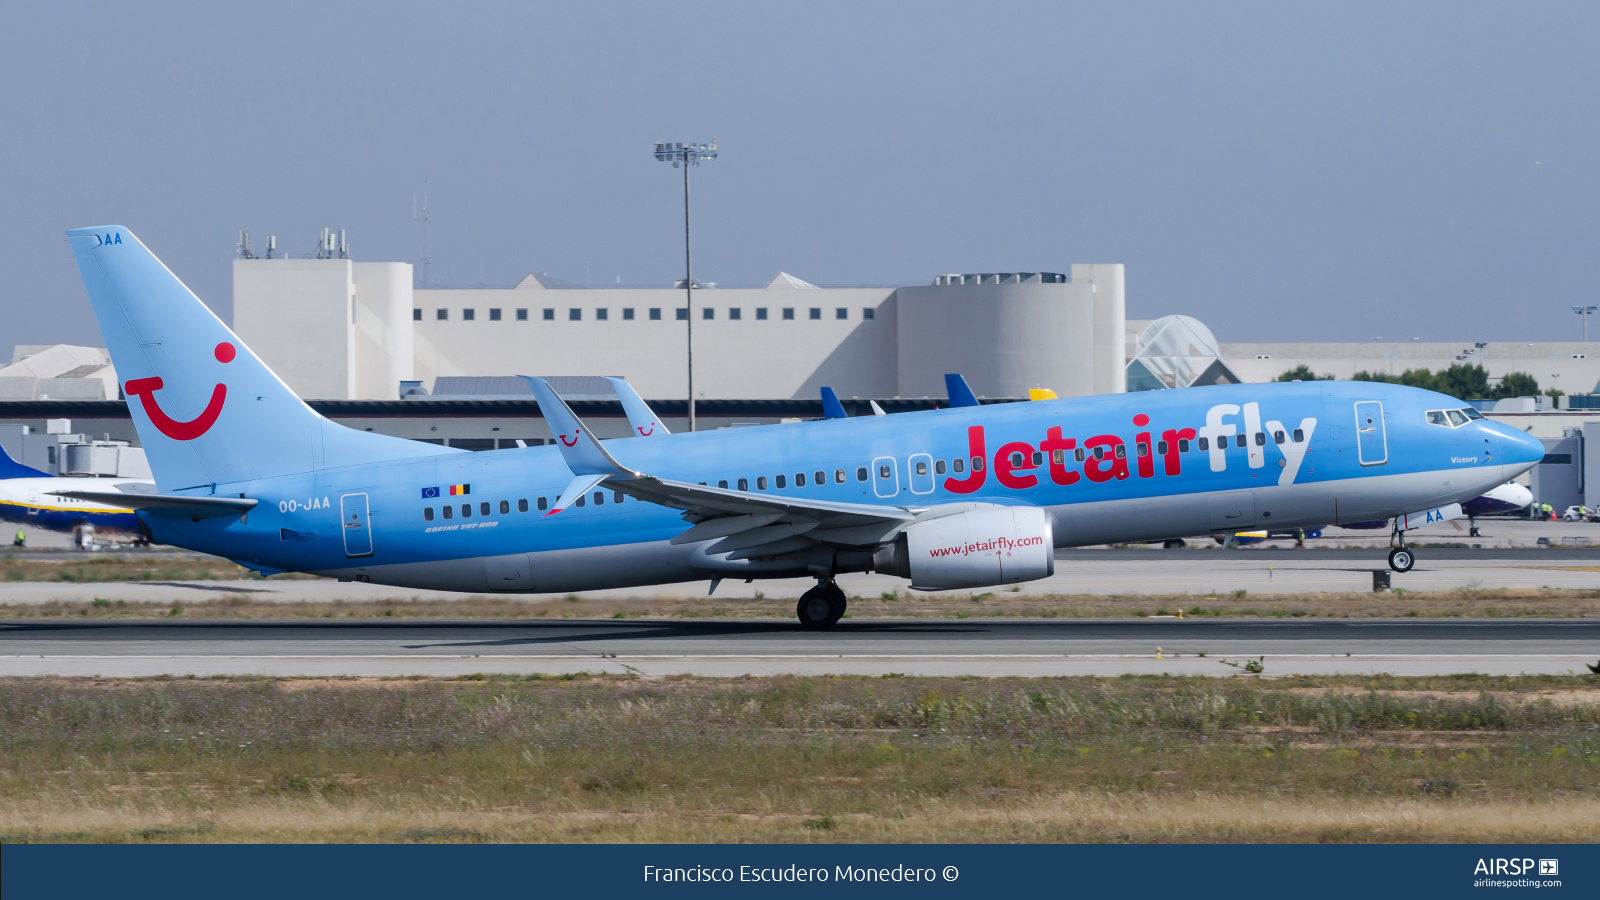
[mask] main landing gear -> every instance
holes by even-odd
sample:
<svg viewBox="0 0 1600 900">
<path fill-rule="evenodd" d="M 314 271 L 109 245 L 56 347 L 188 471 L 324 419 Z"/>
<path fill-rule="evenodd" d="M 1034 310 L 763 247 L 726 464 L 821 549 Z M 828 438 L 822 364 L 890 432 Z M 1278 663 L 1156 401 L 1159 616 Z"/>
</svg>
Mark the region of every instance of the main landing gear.
<svg viewBox="0 0 1600 900">
<path fill-rule="evenodd" d="M 797 605 L 797 616 L 802 626 L 808 630 L 824 630 L 831 629 L 845 613 L 847 603 L 845 594 L 832 579 L 819 579 L 817 585 L 802 594 Z"/>
<path fill-rule="evenodd" d="M 1405 546 L 1404 532 L 1397 529 L 1391 537 L 1392 548 L 1388 558 L 1389 565 L 1395 571 L 1401 573 L 1409 572 L 1414 566 L 1416 561 L 1413 551 Z M 1396 548 L 1393 543 L 1397 537 L 1399 544 Z"/>
</svg>

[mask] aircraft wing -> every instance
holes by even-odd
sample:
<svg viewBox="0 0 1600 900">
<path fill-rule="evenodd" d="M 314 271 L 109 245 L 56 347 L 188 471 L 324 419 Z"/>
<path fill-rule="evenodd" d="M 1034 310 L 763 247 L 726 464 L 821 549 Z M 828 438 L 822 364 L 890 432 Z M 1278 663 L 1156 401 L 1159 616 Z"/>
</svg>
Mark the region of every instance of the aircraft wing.
<svg viewBox="0 0 1600 900">
<path fill-rule="evenodd" d="M 258 499 L 211 496 L 191 496 L 148 493 L 127 493 L 115 491 L 90 491 L 68 490 L 48 492 L 54 495 L 91 501 L 107 505 L 195 519 L 245 515 L 258 504 Z"/>
<path fill-rule="evenodd" d="M 807 540 L 858 546 L 882 542 L 919 516 L 917 511 L 897 507 L 823 501 L 776 494 L 747 492 L 664 479 L 628 468 L 616 460 L 544 380 L 525 375 L 553 432 L 563 439 L 557 441 L 565 461 L 583 487 L 562 493 L 578 494 L 603 480 L 606 487 L 647 502 L 681 510 L 692 527 L 672 540 L 677 544 L 724 538 L 707 552 L 741 551 L 752 557 L 782 544 L 793 549 L 792 540 L 804 534 Z"/>
</svg>

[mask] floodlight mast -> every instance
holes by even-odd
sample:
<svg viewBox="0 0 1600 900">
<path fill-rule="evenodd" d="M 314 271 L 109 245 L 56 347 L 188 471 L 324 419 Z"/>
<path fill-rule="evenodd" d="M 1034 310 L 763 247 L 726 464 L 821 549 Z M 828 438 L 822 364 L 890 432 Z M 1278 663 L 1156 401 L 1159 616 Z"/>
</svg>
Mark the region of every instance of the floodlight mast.
<svg viewBox="0 0 1600 900">
<path fill-rule="evenodd" d="M 686 276 L 684 282 L 686 297 L 688 402 L 687 409 L 688 429 L 691 433 L 696 430 L 695 399 L 693 380 L 693 309 L 692 294 L 693 286 L 690 217 L 690 194 L 689 169 L 691 165 L 698 166 L 702 160 L 717 159 L 717 141 L 708 144 L 656 142 L 654 152 L 657 161 L 671 161 L 674 168 L 682 168 L 684 181 L 685 233 Z"/>
<path fill-rule="evenodd" d="M 1596 312 L 1600 307 L 1591 305 L 1589 306 L 1572 306 L 1571 309 L 1574 313 L 1582 316 L 1583 322 L 1583 342 L 1588 343 L 1587 332 L 1587 322 L 1588 316 Z"/>
</svg>

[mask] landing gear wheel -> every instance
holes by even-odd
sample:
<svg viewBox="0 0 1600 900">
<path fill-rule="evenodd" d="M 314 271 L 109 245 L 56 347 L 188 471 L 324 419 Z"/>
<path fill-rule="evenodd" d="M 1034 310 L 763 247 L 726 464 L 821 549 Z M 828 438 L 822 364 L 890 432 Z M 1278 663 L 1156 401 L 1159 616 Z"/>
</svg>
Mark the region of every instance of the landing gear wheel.
<svg viewBox="0 0 1600 900">
<path fill-rule="evenodd" d="M 1414 567 L 1415 558 L 1411 550 L 1403 547 L 1391 550 L 1388 558 L 1389 564 L 1394 571 L 1402 573 L 1408 572 Z"/>
<path fill-rule="evenodd" d="M 833 628 L 846 611 L 847 599 L 843 591 L 832 581 L 820 583 L 803 594 L 797 603 L 797 616 L 802 626 L 808 630 L 825 630 Z"/>
<path fill-rule="evenodd" d="M 1186 548 L 1187 545 L 1185 540 L 1181 539 L 1171 539 L 1163 542 L 1163 549 L 1181 549 Z"/>
</svg>

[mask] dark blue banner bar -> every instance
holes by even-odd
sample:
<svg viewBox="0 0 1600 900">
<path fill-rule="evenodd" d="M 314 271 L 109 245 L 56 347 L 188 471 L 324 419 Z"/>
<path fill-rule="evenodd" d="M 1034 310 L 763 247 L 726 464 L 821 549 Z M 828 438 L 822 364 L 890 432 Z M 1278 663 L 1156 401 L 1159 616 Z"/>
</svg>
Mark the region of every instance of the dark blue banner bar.
<svg viewBox="0 0 1600 900">
<path fill-rule="evenodd" d="M 139 898 L 227 897 L 308 899 L 522 896 L 646 897 L 887 895 L 994 899 L 996 891 L 1030 891 L 1041 897 L 1173 896 L 1187 898 L 1262 896 L 1304 898 L 1477 897 L 1556 891 L 1555 896 L 1593 897 L 1600 893 L 1600 847 L 1589 845 L 1529 846 L 1495 845 L 1226 846 L 1192 845 L 953 846 L 409 845 L 354 846 L 256 845 L 7 845 L 0 848 L 0 888 L 6 900 L 72 897 Z"/>
</svg>

